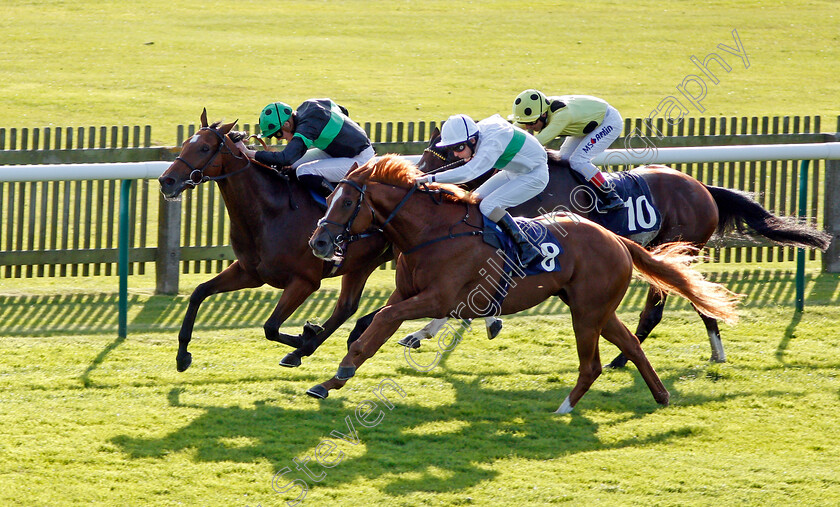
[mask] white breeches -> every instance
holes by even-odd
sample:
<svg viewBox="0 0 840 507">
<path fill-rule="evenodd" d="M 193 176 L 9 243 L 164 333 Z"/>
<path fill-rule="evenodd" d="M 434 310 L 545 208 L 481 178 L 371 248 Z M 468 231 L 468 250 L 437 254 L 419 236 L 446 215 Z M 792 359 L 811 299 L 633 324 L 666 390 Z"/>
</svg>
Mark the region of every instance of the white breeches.
<svg viewBox="0 0 840 507">
<path fill-rule="evenodd" d="M 309 149 L 299 160 L 291 165 L 296 171 L 297 176 L 308 175 L 318 175 L 323 177 L 328 181 L 334 183 L 339 181 L 345 177 L 353 165 L 353 163 L 357 163 L 361 166 L 371 159 L 375 154 L 374 149 L 370 146 L 355 157 L 332 157 L 322 150 L 315 148 Z"/>
<path fill-rule="evenodd" d="M 506 171 L 499 171 L 473 192 L 480 199 L 479 210 L 487 217 L 497 206 L 505 209 L 516 206 L 538 195 L 547 185 L 549 178 L 547 166 L 544 165 L 528 173 L 517 174 Z"/>
<path fill-rule="evenodd" d="M 594 156 L 605 151 L 621 134 L 623 121 L 619 112 L 613 106 L 608 106 L 603 122 L 592 133 L 582 136 L 570 136 L 566 138 L 560 149 L 560 158 L 569 161 L 571 168 L 584 176 L 587 182 L 600 171 L 591 161 Z"/>
</svg>

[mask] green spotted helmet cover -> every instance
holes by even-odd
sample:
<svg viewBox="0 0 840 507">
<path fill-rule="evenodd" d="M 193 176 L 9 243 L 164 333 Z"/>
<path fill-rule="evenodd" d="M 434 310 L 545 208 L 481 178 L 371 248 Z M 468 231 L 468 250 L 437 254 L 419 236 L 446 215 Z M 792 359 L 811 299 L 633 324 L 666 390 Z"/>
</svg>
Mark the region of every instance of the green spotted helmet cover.
<svg viewBox="0 0 840 507">
<path fill-rule="evenodd" d="M 281 129 L 283 124 L 291 117 L 293 110 L 288 104 L 281 102 L 275 102 L 264 107 L 260 115 L 259 124 L 261 132 L 260 137 L 268 137 L 275 134 Z"/>
</svg>

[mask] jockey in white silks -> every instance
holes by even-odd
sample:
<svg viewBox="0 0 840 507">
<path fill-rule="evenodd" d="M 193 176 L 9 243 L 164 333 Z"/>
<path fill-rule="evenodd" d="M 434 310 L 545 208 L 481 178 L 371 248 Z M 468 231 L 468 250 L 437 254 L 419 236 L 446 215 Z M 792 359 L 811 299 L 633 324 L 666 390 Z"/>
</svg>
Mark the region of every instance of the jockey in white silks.
<svg viewBox="0 0 840 507">
<path fill-rule="evenodd" d="M 516 242 L 520 256 L 520 264 L 525 267 L 542 253 L 533 245 L 506 210 L 523 203 L 539 194 L 546 186 L 549 180 L 546 151 L 534 136 L 508 122 L 499 115 L 495 115 L 476 123 L 468 116 L 459 114 L 450 117 L 442 127 L 441 139 L 436 146 L 448 148 L 456 156 L 467 161 L 463 166 L 432 175 L 424 175 L 415 179 L 416 183 L 438 182 L 443 183 L 462 183 L 470 181 L 493 169 L 500 170 L 472 193 L 478 198 L 480 212 L 500 226 Z"/>
</svg>

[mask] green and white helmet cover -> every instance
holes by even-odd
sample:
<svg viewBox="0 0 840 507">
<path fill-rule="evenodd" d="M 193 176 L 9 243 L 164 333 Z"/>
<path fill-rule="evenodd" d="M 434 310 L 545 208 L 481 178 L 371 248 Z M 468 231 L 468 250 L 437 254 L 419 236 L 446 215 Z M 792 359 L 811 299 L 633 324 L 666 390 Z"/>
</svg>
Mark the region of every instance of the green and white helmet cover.
<svg viewBox="0 0 840 507">
<path fill-rule="evenodd" d="M 275 134 L 281 129 L 283 124 L 291 117 L 293 110 L 288 104 L 281 102 L 274 102 L 264 107 L 260 115 L 259 124 L 261 132 L 260 136 L 265 138 Z"/>
</svg>

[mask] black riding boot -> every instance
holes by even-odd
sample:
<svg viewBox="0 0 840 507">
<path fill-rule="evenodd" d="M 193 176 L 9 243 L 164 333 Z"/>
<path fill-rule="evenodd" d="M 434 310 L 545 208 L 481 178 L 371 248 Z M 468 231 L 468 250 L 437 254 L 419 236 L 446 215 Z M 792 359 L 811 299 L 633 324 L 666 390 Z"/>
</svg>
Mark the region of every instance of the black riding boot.
<svg viewBox="0 0 840 507">
<path fill-rule="evenodd" d="M 618 209 L 624 206 L 624 203 L 615 190 L 611 187 L 607 190 L 604 189 L 595 185 L 599 197 L 599 201 L 597 204 L 597 211 L 601 213 Z"/>
<path fill-rule="evenodd" d="M 517 245 L 519 250 L 521 267 L 526 267 L 535 259 L 542 254 L 529 240 L 513 219 L 509 213 L 505 212 L 503 216 L 497 222 L 504 232 L 510 235 Z"/>
<path fill-rule="evenodd" d="M 334 188 L 333 184 L 320 175 L 306 174 L 298 177 L 298 180 L 305 186 L 320 195 L 326 198 L 333 192 Z"/>
</svg>

